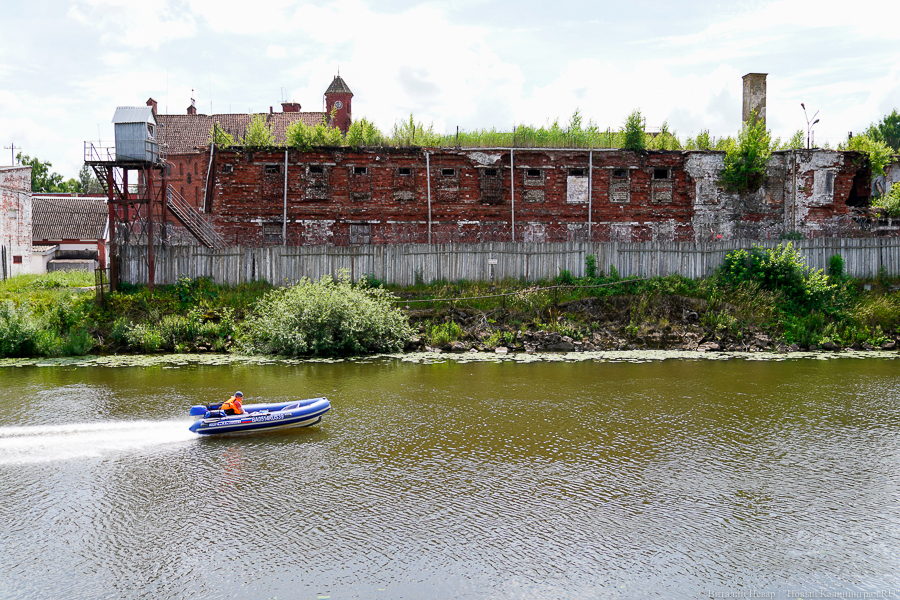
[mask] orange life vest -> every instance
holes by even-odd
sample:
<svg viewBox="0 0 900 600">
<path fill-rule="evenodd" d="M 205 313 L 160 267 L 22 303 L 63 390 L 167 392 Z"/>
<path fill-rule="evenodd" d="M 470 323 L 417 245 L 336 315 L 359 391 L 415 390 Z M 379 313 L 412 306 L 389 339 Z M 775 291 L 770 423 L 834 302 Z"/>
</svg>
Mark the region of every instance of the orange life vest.
<svg viewBox="0 0 900 600">
<path fill-rule="evenodd" d="M 233 396 L 229 400 L 222 404 L 221 409 L 227 414 L 243 414 L 244 412 L 242 408 L 242 402 L 241 398 Z"/>
</svg>

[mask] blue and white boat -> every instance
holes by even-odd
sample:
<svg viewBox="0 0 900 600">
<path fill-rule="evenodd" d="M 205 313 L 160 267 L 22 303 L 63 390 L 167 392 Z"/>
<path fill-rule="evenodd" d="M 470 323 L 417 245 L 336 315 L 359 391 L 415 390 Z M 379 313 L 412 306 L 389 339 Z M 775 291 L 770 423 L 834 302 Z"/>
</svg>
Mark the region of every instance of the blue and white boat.
<svg viewBox="0 0 900 600">
<path fill-rule="evenodd" d="M 198 419 L 189 427 L 191 431 L 203 435 L 247 432 L 268 429 L 311 426 L 320 422 L 324 414 L 330 410 L 330 402 L 326 397 L 270 404 L 243 404 L 244 414 L 224 416 L 220 409 L 221 404 L 193 405 L 189 413 Z"/>
</svg>

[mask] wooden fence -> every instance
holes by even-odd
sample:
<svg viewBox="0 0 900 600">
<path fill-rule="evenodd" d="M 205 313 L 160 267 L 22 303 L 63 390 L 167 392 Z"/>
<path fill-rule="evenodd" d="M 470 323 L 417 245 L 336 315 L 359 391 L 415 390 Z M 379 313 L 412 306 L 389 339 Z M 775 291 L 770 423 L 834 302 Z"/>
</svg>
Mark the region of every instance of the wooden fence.
<svg viewBox="0 0 900 600">
<path fill-rule="evenodd" d="M 587 255 L 595 256 L 597 270 L 608 273 L 613 266 L 621 276 L 663 276 L 676 273 L 693 279 L 708 276 L 719 266 L 729 251 L 756 246 L 775 247 L 779 242 L 733 241 L 700 243 L 678 242 L 645 242 L 639 243 L 607 242 L 446 244 L 442 245 L 413 244 L 352 246 L 348 247 L 327 246 L 246 248 L 238 246 L 217 250 L 193 246 L 174 246 L 155 249 L 155 283 L 172 285 L 181 277 L 209 277 L 217 283 L 236 284 L 261 279 L 276 284 L 294 282 L 306 276 L 314 280 L 346 270 L 354 281 L 368 275 L 386 283 L 404 285 L 441 280 L 498 281 L 507 277 L 532 281 L 551 279 L 566 269 L 575 277 L 584 275 Z M 828 258 L 837 253 L 844 258 L 846 274 L 857 277 L 876 276 L 882 268 L 889 275 L 900 275 L 900 238 L 821 238 L 792 242 L 813 269 L 827 270 Z M 121 250 L 121 280 L 133 283 L 146 283 L 148 279 L 147 246 L 123 246 Z"/>
</svg>

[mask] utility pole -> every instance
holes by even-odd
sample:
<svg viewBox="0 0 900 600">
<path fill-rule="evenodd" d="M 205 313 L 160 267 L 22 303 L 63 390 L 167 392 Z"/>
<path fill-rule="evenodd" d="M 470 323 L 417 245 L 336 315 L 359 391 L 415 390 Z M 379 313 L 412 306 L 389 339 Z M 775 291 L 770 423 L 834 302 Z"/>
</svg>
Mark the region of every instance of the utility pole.
<svg viewBox="0 0 900 600">
<path fill-rule="evenodd" d="M 11 145 L 7 147 L 4 147 L 4 149 L 10 149 L 11 151 L 11 166 L 15 166 L 15 151 L 16 149 L 20 150 L 23 148 L 19 147 L 16 147 L 14 143 L 11 143 Z"/>
</svg>

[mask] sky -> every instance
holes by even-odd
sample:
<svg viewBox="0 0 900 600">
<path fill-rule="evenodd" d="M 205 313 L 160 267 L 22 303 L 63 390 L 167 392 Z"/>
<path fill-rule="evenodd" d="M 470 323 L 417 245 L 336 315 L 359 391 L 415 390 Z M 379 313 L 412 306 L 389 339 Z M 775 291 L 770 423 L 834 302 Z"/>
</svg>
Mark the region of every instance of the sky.
<svg viewBox="0 0 900 600">
<path fill-rule="evenodd" d="M 516 125 L 566 124 L 575 110 L 602 128 L 620 128 L 628 114 L 639 108 L 651 130 L 665 124 L 682 139 L 706 130 L 713 136 L 736 135 L 741 125 L 742 75 L 767 72 L 767 126 L 784 140 L 816 118 L 815 141 L 835 145 L 900 107 L 900 5 L 896 0 L 859 0 L 852 2 L 778 0 L 709 2 L 632 0 L 628 2 L 520 0 L 367 1 L 219 0 L 33 0 L 5 3 L 0 11 L 0 166 L 10 165 L 13 152 L 52 162 L 52 170 L 73 178 L 82 166 L 84 140 L 112 142 L 112 116 L 117 106 L 143 106 L 150 96 L 158 100 L 160 113 L 184 114 L 193 97 L 201 114 L 265 112 L 285 101 L 299 102 L 305 110 L 322 111 L 323 93 L 338 72 L 353 92 L 353 119 L 371 119 L 385 132 L 410 115 L 441 133 L 489 128 L 509 131 Z"/>
</svg>

